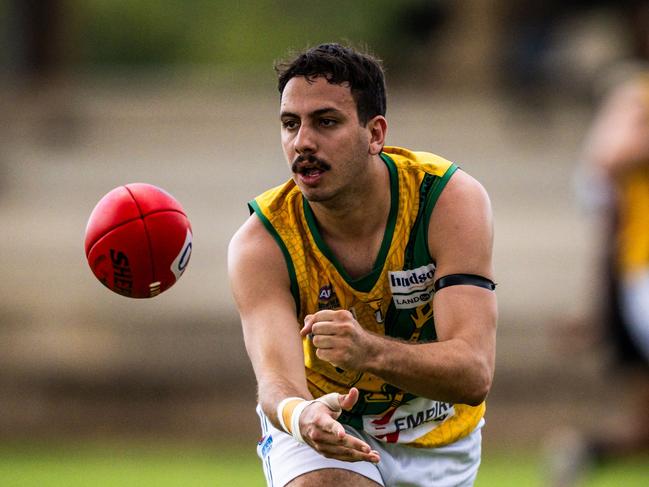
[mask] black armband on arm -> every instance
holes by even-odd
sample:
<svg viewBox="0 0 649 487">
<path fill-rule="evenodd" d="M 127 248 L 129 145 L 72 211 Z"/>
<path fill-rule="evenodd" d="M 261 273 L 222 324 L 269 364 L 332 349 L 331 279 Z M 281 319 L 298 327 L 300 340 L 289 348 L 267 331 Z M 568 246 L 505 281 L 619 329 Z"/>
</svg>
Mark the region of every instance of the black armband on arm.
<svg viewBox="0 0 649 487">
<path fill-rule="evenodd" d="M 469 274 L 452 274 L 450 275 L 444 276 L 436 280 L 434 284 L 434 291 L 436 292 L 441 289 L 449 286 L 460 285 L 471 285 L 481 287 L 489 290 L 494 291 L 496 287 L 496 283 L 495 283 L 489 279 L 479 275 Z"/>
</svg>

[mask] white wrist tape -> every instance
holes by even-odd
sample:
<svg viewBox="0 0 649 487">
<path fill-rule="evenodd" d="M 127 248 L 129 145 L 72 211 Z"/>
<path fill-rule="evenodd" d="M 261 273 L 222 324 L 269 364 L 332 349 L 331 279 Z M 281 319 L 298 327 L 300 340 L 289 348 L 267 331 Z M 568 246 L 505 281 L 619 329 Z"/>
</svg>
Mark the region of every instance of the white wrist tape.
<svg viewBox="0 0 649 487">
<path fill-rule="evenodd" d="M 314 400 L 314 402 L 320 402 L 324 404 L 331 410 L 335 412 L 342 412 L 342 407 L 340 406 L 339 393 L 329 393 Z"/>
<path fill-rule="evenodd" d="M 301 443 L 305 443 L 300 430 L 299 424 L 299 420 L 302 413 L 305 408 L 314 402 L 305 400 L 297 405 L 293 411 L 291 418 L 291 434 L 297 441 Z"/>
<path fill-rule="evenodd" d="M 305 443 L 300 430 L 299 421 L 301 415 L 305 408 L 315 402 L 319 402 L 324 404 L 331 410 L 335 412 L 342 411 L 339 401 L 339 393 L 331 393 L 314 400 L 306 400 L 296 397 L 292 397 L 286 398 L 280 402 L 277 408 L 277 417 L 283 429 L 301 443 Z M 284 409 L 291 401 L 302 401 L 295 405 L 290 417 L 290 427 L 287 427 L 284 420 Z"/>
<path fill-rule="evenodd" d="M 291 435 L 291 430 L 285 422 L 284 419 L 284 410 L 287 404 L 293 401 L 306 401 L 302 398 L 298 397 L 287 397 L 278 404 L 276 412 L 278 420 L 283 430 Z"/>
</svg>

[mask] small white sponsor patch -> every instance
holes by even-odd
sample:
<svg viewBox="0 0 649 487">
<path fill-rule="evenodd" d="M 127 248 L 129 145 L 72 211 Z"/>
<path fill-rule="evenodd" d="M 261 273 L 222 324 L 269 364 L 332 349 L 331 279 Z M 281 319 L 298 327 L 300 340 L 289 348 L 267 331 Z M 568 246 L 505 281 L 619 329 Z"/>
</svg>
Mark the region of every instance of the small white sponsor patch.
<svg viewBox="0 0 649 487">
<path fill-rule="evenodd" d="M 432 263 L 412 270 L 392 271 L 388 273 L 388 277 L 391 291 L 393 296 L 393 300 L 397 309 L 409 309 L 416 308 L 430 301 L 432 297 L 434 280 L 435 265 Z"/>
<path fill-rule="evenodd" d="M 184 271 L 189 261 L 191 255 L 192 247 L 192 235 L 189 229 L 187 229 L 186 238 L 183 244 L 179 253 L 172 263 L 171 266 L 171 270 L 175 276 L 176 280 L 178 280 Z"/>
</svg>

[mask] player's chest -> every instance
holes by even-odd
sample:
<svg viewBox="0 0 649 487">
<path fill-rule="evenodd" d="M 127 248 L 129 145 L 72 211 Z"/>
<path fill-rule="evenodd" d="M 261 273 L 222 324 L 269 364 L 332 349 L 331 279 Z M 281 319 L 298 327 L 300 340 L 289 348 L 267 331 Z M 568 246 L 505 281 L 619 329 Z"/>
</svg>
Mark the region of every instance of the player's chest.
<svg viewBox="0 0 649 487">
<path fill-rule="evenodd" d="M 353 280 L 358 280 L 368 275 L 379 266 L 384 263 L 377 262 L 382 241 L 378 235 L 376 238 L 346 242 L 326 241 L 331 253 L 332 259 L 338 269 L 345 275 Z"/>
</svg>

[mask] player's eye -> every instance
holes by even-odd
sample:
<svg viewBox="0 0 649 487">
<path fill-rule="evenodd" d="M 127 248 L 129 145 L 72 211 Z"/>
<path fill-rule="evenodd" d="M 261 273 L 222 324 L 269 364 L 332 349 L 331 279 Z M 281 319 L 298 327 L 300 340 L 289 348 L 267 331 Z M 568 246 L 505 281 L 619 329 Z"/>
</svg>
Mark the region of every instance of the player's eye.
<svg viewBox="0 0 649 487">
<path fill-rule="evenodd" d="M 332 127 L 337 124 L 337 121 L 332 119 L 322 119 L 321 118 L 320 123 L 323 127 Z"/>
<path fill-rule="evenodd" d="M 297 120 L 291 119 L 286 119 L 281 121 L 282 127 L 283 129 L 290 130 L 294 130 L 298 128 L 299 124 Z"/>
</svg>

